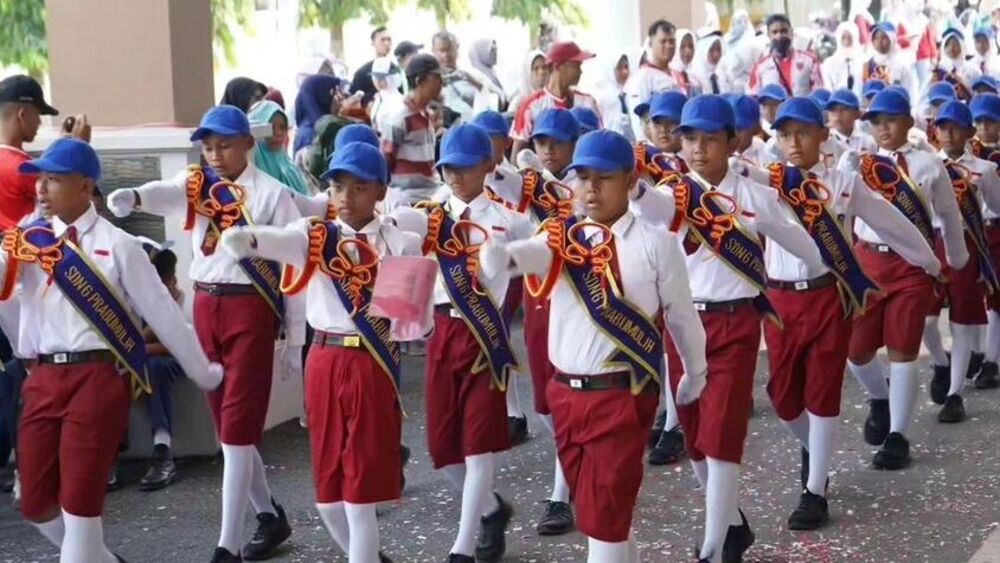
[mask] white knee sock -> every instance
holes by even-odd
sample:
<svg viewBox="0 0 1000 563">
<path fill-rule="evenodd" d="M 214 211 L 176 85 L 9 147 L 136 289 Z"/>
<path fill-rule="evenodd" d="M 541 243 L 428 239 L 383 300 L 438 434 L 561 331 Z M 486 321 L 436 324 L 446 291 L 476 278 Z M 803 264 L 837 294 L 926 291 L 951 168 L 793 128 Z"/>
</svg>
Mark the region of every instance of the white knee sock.
<svg viewBox="0 0 1000 563">
<path fill-rule="evenodd" d="M 60 515 L 47 522 L 33 524 L 43 536 L 58 548 L 62 545 L 65 533 L 65 527 L 62 515 Z"/>
<path fill-rule="evenodd" d="M 441 470 L 455 489 L 461 491 L 464 487 L 466 475 L 466 466 L 464 462 L 459 464 L 454 464 L 442 467 Z"/>
<path fill-rule="evenodd" d="M 153 441 L 154 445 L 164 445 L 168 448 L 172 447 L 171 446 L 172 438 L 170 432 L 165 429 L 161 428 L 154 431 Z"/>
<path fill-rule="evenodd" d="M 554 483 L 550 500 L 561 502 L 569 502 L 569 488 L 561 465 L 556 454 L 554 473 Z M 551 414 L 547 415 L 539 415 L 545 427 L 549 429 L 554 434 L 554 424 Z"/>
<path fill-rule="evenodd" d="M 606 542 L 588 537 L 588 554 L 587 563 L 629 563 L 629 542 Z"/>
<path fill-rule="evenodd" d="M 82 517 L 73 515 L 63 511 L 63 516 L 65 532 L 61 548 L 60 563 L 117 563 L 117 559 L 104 544 L 103 537 L 102 521 L 101 517 Z"/>
<path fill-rule="evenodd" d="M 663 402 L 666 415 L 664 428 L 667 430 L 673 429 L 679 425 L 679 420 L 675 403 L 671 387 L 668 383 L 662 386 L 663 396 Z"/>
<path fill-rule="evenodd" d="M 260 454 L 258 449 L 254 446 L 253 451 L 253 471 L 249 494 L 250 501 L 256 514 L 267 513 L 276 515 L 276 511 L 272 502 L 272 494 L 266 479 L 266 471 Z"/>
<path fill-rule="evenodd" d="M 331 536 L 344 553 L 348 555 L 350 548 L 350 529 L 345 510 L 345 502 L 337 502 L 333 503 L 328 503 L 316 504 L 317 510 L 324 524 Z"/>
<path fill-rule="evenodd" d="M 825 490 L 839 416 L 823 417 L 809 413 L 809 443 L 810 463 L 807 489 L 814 494 L 825 496 Z"/>
<path fill-rule="evenodd" d="M 909 362 L 890 362 L 890 391 L 889 395 L 890 417 L 890 432 L 897 432 L 905 435 L 912 417 L 912 413 L 915 407 L 917 391 L 917 361 Z"/>
<path fill-rule="evenodd" d="M 1000 357 L 1000 314 L 992 310 L 988 312 L 988 323 L 986 331 L 984 350 L 986 360 L 996 363 Z"/>
<path fill-rule="evenodd" d="M 809 450 L 810 422 L 810 418 L 805 410 L 792 420 L 781 420 L 782 425 L 788 430 L 791 435 L 799 440 L 801 446 Z"/>
<path fill-rule="evenodd" d="M 524 417 L 526 416 L 520 405 L 520 399 L 518 389 L 516 382 L 518 372 L 515 371 L 511 373 L 505 395 L 508 415 L 510 417 Z"/>
<path fill-rule="evenodd" d="M 707 486 L 708 478 L 708 468 L 707 461 L 703 459 L 704 460 L 698 461 L 691 460 L 690 463 L 699 486 L 702 490 L 704 492 Z"/>
<path fill-rule="evenodd" d="M 493 453 L 470 456 L 465 457 L 466 475 L 462 495 L 462 506 L 458 534 L 450 553 L 473 555 L 476 542 L 476 536 L 480 521 L 488 504 L 489 498 L 493 496 L 494 466 Z"/>
<path fill-rule="evenodd" d="M 706 459 L 708 466 L 708 483 L 706 489 L 706 513 L 705 536 L 700 556 L 715 561 L 721 556 L 723 546 L 729 526 L 733 524 L 733 513 L 738 520 L 738 497 L 739 465 L 710 457 Z"/>
<path fill-rule="evenodd" d="M 628 543 L 628 559 L 629 563 L 640 563 L 640 555 L 639 550 L 634 534 L 630 531 Z"/>
<path fill-rule="evenodd" d="M 972 352 L 982 354 L 984 354 L 985 336 L 987 325 L 982 325 L 978 324 L 976 325 L 971 325 L 975 327 L 975 336 L 972 347 Z"/>
<path fill-rule="evenodd" d="M 878 400 L 887 399 L 889 396 L 889 392 L 882 366 L 881 360 L 877 357 L 865 364 L 859 365 L 849 361 L 848 366 L 849 370 L 867 391 L 870 398 Z"/>
<path fill-rule="evenodd" d="M 950 382 L 948 395 L 961 394 L 966 378 L 966 373 L 971 360 L 971 355 L 978 336 L 978 325 L 964 325 L 951 322 L 950 326 L 952 337 L 952 361 L 950 369 Z"/>
<path fill-rule="evenodd" d="M 922 340 L 930 355 L 934 364 L 940 366 L 945 366 L 949 364 L 947 355 L 943 345 L 943 342 L 939 327 L 939 316 L 928 316 L 925 321 Z"/>
<path fill-rule="evenodd" d="M 379 533 L 375 503 L 355 504 L 344 502 L 344 509 L 350 530 L 349 563 L 379 563 Z"/>
<path fill-rule="evenodd" d="M 224 460 L 222 502 L 222 520 L 218 545 L 235 554 L 239 553 L 241 542 L 243 523 L 249 500 L 249 492 L 253 475 L 253 458 L 256 448 L 251 445 L 242 446 L 222 444 L 222 448 Z"/>
</svg>

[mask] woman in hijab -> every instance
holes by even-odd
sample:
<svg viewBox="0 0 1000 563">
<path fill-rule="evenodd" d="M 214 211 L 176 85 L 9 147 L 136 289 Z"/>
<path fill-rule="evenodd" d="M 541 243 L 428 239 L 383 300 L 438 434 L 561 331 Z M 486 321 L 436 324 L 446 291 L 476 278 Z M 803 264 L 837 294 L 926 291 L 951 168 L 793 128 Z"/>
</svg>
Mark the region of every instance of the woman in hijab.
<svg viewBox="0 0 1000 563">
<path fill-rule="evenodd" d="M 634 134 L 626 100 L 625 85 L 633 69 L 638 66 L 639 56 L 639 49 L 632 57 L 626 52 L 618 52 L 616 57 L 601 59 L 601 79 L 596 85 L 596 98 L 606 128 L 617 132 L 634 142 Z"/>
<path fill-rule="evenodd" d="M 995 40 L 996 36 L 994 30 L 989 24 L 977 26 L 973 33 L 975 53 L 969 62 L 979 70 L 981 74 L 995 78 L 1000 77 L 1000 61 L 997 56 L 997 46 Z"/>
<path fill-rule="evenodd" d="M 266 85 L 246 77 L 238 77 L 229 81 L 226 86 L 222 97 L 220 101 L 220 105 L 230 105 L 240 108 L 243 112 L 247 112 L 253 105 L 261 100 L 267 95 L 268 89 Z"/>
<path fill-rule="evenodd" d="M 494 39 L 481 39 L 472 43 L 469 53 L 469 58 L 472 69 L 471 73 L 479 81 L 482 86 L 474 104 L 474 114 L 489 110 L 502 112 L 507 110 L 507 98 L 502 84 L 494 70 L 497 63 L 497 45 Z"/>
<path fill-rule="evenodd" d="M 907 63 L 904 57 L 899 51 L 897 44 L 897 30 L 891 22 L 881 22 L 872 28 L 871 42 L 873 50 L 872 57 L 863 63 L 861 73 L 863 83 L 873 79 L 885 81 L 887 85 L 899 85 L 906 89 L 910 96 L 910 100 L 920 100 L 920 94 L 918 82 L 912 62 Z"/>
<path fill-rule="evenodd" d="M 257 140 L 256 144 L 254 162 L 258 168 L 276 179 L 291 190 L 303 195 L 310 195 L 309 187 L 301 173 L 289 156 L 287 150 L 289 124 L 287 116 L 282 109 L 276 102 L 265 100 L 253 106 L 248 114 L 249 121 L 254 125 L 270 124 L 273 132 L 268 137 Z"/>
<path fill-rule="evenodd" d="M 295 100 L 294 109 L 297 129 L 295 137 L 293 154 L 297 154 L 301 149 L 308 146 L 314 138 L 316 122 L 325 115 L 329 115 L 339 108 L 334 108 L 335 102 L 338 106 L 343 99 L 343 94 L 340 89 L 342 83 L 341 79 L 331 75 L 317 74 L 308 77 L 304 80 Z"/>
<path fill-rule="evenodd" d="M 531 50 L 526 54 L 521 81 L 517 90 L 511 98 L 509 109 L 515 114 L 521 103 L 547 84 L 551 70 L 542 51 L 538 50 Z"/>
<path fill-rule="evenodd" d="M 697 42 L 693 67 L 693 75 L 701 84 L 706 94 L 726 94 L 734 92 L 733 82 L 725 68 L 719 64 L 723 56 L 723 39 L 720 31 L 711 31 L 707 31 Z"/>
<path fill-rule="evenodd" d="M 696 47 L 695 36 L 689 29 L 678 29 L 676 35 L 677 48 L 669 67 L 674 71 L 679 84 L 680 91 L 689 97 L 697 96 L 703 92 L 702 85 L 694 75 L 692 65 L 694 59 Z"/>
<path fill-rule="evenodd" d="M 932 81 L 945 81 L 950 83 L 955 87 L 956 93 L 960 100 L 967 102 L 971 99 L 971 86 L 973 81 L 982 74 L 973 62 L 965 60 L 965 38 L 960 30 L 952 28 L 947 30 L 943 33 L 938 61 L 936 66 L 932 71 Z"/>
<path fill-rule="evenodd" d="M 848 89 L 852 90 L 857 96 L 861 97 L 863 82 L 861 74 L 862 59 L 857 25 L 852 22 L 842 22 L 837 28 L 835 36 L 836 40 L 836 51 L 821 64 L 821 72 L 824 82 L 824 87 L 829 90 Z"/>
<path fill-rule="evenodd" d="M 722 67 L 731 80 L 733 93 L 745 93 L 750 73 L 755 63 L 764 53 L 764 49 L 757 37 L 747 10 L 740 9 L 735 11 L 732 18 L 729 32 L 724 38 Z"/>
</svg>

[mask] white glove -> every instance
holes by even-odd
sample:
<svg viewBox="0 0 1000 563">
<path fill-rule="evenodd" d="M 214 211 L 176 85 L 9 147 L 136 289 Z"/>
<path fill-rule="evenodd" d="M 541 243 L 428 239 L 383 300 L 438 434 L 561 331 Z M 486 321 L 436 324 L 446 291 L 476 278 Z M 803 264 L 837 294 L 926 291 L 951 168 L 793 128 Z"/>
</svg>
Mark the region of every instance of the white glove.
<svg viewBox="0 0 1000 563">
<path fill-rule="evenodd" d="M 250 256 L 255 245 L 255 239 L 254 235 L 243 227 L 232 227 L 223 231 L 220 241 L 220 245 L 229 255 L 238 260 Z"/>
<path fill-rule="evenodd" d="M 136 198 L 136 193 L 130 189 L 120 189 L 111 193 L 108 197 L 106 203 L 107 207 L 116 217 L 121 218 L 129 216 L 135 208 Z"/>
<path fill-rule="evenodd" d="M 480 247 L 479 256 L 480 267 L 483 273 L 486 278 L 493 278 L 506 270 L 510 262 L 510 254 L 502 244 L 498 243 L 491 239 Z"/>
<path fill-rule="evenodd" d="M 845 153 L 838 164 L 838 169 L 839 169 L 847 173 L 860 173 L 861 159 L 860 154 L 857 152 L 852 150 Z"/>
<path fill-rule="evenodd" d="M 201 389 L 207 391 L 211 391 L 217 388 L 222 382 L 224 375 L 224 370 L 222 365 L 213 361 L 209 366 L 209 371 L 205 374 L 189 374 L 190 379 Z"/>
<path fill-rule="evenodd" d="M 685 374 L 679 382 L 676 397 L 676 405 L 681 406 L 687 405 L 692 403 L 698 399 L 706 385 L 706 378 L 704 374 L 695 375 Z"/>
</svg>

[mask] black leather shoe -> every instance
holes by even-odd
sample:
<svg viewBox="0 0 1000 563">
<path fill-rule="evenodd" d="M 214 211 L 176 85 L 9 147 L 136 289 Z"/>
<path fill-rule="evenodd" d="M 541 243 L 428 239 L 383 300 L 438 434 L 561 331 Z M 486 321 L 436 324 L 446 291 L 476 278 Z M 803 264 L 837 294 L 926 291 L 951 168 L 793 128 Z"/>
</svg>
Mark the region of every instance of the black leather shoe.
<svg viewBox="0 0 1000 563">
<path fill-rule="evenodd" d="M 723 563 L 742 563 L 744 552 L 752 546 L 755 541 L 755 535 L 751 528 L 745 515 L 740 509 L 739 511 L 742 521 L 741 525 L 737 526 L 729 526 L 723 548 L 722 559 Z"/>
<path fill-rule="evenodd" d="M 662 433 L 666 423 L 666 418 L 667 414 L 665 410 L 657 415 L 650 433 L 647 445 L 647 448 L 651 449 L 655 447 L 656 443 L 659 441 L 661 433 Z"/>
<path fill-rule="evenodd" d="M 949 395 L 946 400 L 943 407 L 939 413 L 938 420 L 942 423 L 957 423 L 962 422 L 965 418 L 964 402 L 961 395 L 956 394 L 954 395 Z"/>
<path fill-rule="evenodd" d="M 976 377 L 981 370 L 985 359 L 984 353 L 978 352 L 972 352 L 970 358 L 970 362 L 967 369 L 966 378 L 969 379 Z"/>
<path fill-rule="evenodd" d="M 448 556 L 447 563 L 475 563 L 477 559 L 472 556 L 460 554 L 452 553 Z"/>
<path fill-rule="evenodd" d="M 526 442 L 528 437 L 527 420 L 526 416 L 517 417 L 508 417 L 508 423 L 511 442 L 512 446 L 517 446 Z"/>
<path fill-rule="evenodd" d="M 243 561 L 239 554 L 234 555 L 226 549 L 222 547 L 217 547 L 214 552 L 210 563 L 237 563 Z"/>
<path fill-rule="evenodd" d="M 684 438 L 681 430 L 679 426 L 663 431 L 654 447 L 650 451 L 648 460 L 650 465 L 659 466 L 675 463 L 681 459 L 685 451 Z"/>
<path fill-rule="evenodd" d="M 541 519 L 536 526 L 536 530 L 539 535 L 548 536 L 562 535 L 571 531 L 574 527 L 574 517 L 571 505 L 564 502 L 549 500 L 547 504 L 545 511 Z"/>
<path fill-rule="evenodd" d="M 946 398 L 950 387 L 950 366 L 945 366 L 933 365 L 933 374 L 929 386 L 930 397 L 934 403 L 939 405 L 944 404 Z"/>
<path fill-rule="evenodd" d="M 497 494 L 493 493 L 499 505 L 497 510 L 481 519 L 478 542 L 475 552 L 475 560 L 479 562 L 495 562 L 501 559 L 505 551 L 505 533 L 513 514 L 513 507 Z"/>
<path fill-rule="evenodd" d="M 243 559 L 249 561 L 269 559 L 275 555 L 280 545 L 291 536 L 291 530 L 283 507 L 271 499 L 276 514 L 266 513 L 257 514 L 258 526 L 251 540 L 243 547 L 242 554 Z"/>
<path fill-rule="evenodd" d="M 1000 370 L 997 363 L 993 362 L 985 361 L 979 374 L 975 380 L 974 385 L 977 390 L 981 390 L 994 389 L 1000 387 Z"/>
<path fill-rule="evenodd" d="M 868 444 L 878 446 L 884 443 L 889 432 L 890 424 L 889 402 L 888 399 L 870 399 L 870 411 L 864 426 L 864 439 Z"/>
<path fill-rule="evenodd" d="M 908 466 L 911 462 L 909 442 L 903 435 L 897 432 L 892 432 L 886 439 L 882 447 L 875 455 L 873 459 L 873 468 L 883 470 L 899 470 Z"/>
<path fill-rule="evenodd" d="M 808 451 L 805 447 L 801 447 L 801 457 L 800 478 L 801 488 L 805 489 L 807 485 L 809 473 L 810 456 Z"/>
<path fill-rule="evenodd" d="M 158 444 L 154 448 L 153 456 L 149 468 L 139 484 L 140 491 L 154 491 L 164 488 L 169 485 L 175 480 L 177 472 L 173 458 L 168 447 L 162 444 Z"/>
<path fill-rule="evenodd" d="M 790 530 L 801 531 L 814 530 L 820 528 L 829 520 L 828 506 L 826 498 L 812 493 L 806 489 L 800 496 L 799 505 L 790 516 L 788 520 L 788 527 Z"/>
</svg>

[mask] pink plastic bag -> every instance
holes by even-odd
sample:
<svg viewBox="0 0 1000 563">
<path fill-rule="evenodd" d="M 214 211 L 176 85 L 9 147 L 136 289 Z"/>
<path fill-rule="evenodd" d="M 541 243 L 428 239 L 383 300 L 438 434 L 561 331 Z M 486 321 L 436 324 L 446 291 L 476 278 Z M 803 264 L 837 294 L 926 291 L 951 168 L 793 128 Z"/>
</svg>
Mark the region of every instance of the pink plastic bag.
<svg viewBox="0 0 1000 563">
<path fill-rule="evenodd" d="M 418 323 L 423 320 L 432 300 L 434 287 L 438 268 L 434 260 L 422 257 L 386 256 L 381 260 L 370 306 L 372 314 L 403 323 Z"/>
</svg>

